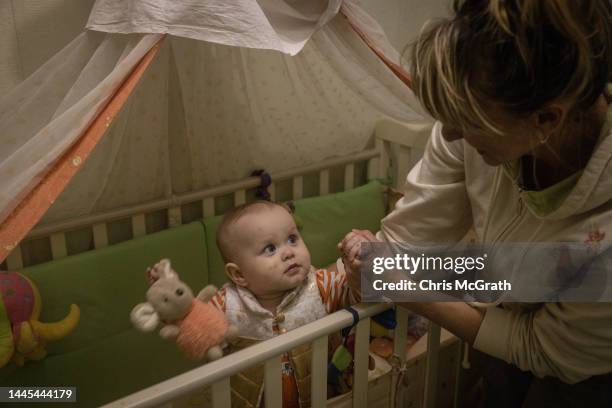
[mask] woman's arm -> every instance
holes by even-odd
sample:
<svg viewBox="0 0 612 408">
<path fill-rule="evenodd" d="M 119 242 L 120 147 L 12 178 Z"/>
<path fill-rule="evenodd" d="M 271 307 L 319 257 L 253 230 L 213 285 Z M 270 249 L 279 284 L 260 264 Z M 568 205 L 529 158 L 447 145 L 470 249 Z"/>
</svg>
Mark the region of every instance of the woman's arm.
<svg viewBox="0 0 612 408">
<path fill-rule="evenodd" d="M 410 310 L 415 313 L 419 314 L 438 324 L 457 336 L 471 344 L 474 343 L 484 317 L 484 311 L 474 308 L 463 302 L 407 302 L 397 304 L 400 306 Z"/>
<path fill-rule="evenodd" d="M 552 376 L 570 384 L 576 383 L 595 375 L 612 372 L 612 356 L 610 352 L 612 341 L 612 303 L 545 303 L 535 310 L 509 310 L 498 308 L 487 309 L 474 343 L 474 348 L 512 364 L 539 377 Z"/>
</svg>

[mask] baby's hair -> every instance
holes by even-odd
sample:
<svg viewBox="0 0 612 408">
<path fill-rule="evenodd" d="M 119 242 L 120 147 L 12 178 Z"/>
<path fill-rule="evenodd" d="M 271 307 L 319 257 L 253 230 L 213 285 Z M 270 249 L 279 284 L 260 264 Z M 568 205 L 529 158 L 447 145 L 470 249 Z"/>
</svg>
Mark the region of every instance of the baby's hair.
<svg viewBox="0 0 612 408">
<path fill-rule="evenodd" d="M 231 262 L 232 260 L 230 255 L 232 246 L 230 242 L 230 227 L 243 216 L 250 214 L 261 208 L 265 208 L 270 209 L 276 207 L 284 208 L 289 214 L 293 214 L 291 208 L 284 203 L 280 203 L 262 200 L 258 200 L 250 203 L 243 204 L 232 209 L 223 216 L 222 220 L 217 229 L 216 238 L 217 246 L 225 263 Z"/>
<path fill-rule="evenodd" d="M 455 0 L 453 4 L 455 15 L 451 18 L 438 21 L 425 28 L 413 46 L 410 58 L 410 70 L 414 91 L 430 114 L 439 120 L 462 130 L 482 128 L 500 134 L 498 126 L 483 110 L 487 102 L 519 118 L 525 117 L 552 101 L 562 99 L 573 101 L 572 113 L 585 112 L 603 92 L 612 75 L 612 7 L 609 0 Z"/>
</svg>

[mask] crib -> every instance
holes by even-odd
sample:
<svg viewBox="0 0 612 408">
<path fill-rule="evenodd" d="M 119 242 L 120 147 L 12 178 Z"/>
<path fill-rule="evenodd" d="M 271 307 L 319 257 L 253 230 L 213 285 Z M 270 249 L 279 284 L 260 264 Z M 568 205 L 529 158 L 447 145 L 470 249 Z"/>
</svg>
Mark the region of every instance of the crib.
<svg viewBox="0 0 612 408">
<path fill-rule="evenodd" d="M 406 354 L 407 311 L 397 307 L 397 326 L 394 332 L 394 354 L 389 362 L 380 361 L 375 372 L 368 372 L 370 317 L 392 307 L 392 304 L 379 303 L 355 305 L 360 321 L 354 322 L 352 313 L 339 311 L 322 319 L 264 342 L 232 354 L 105 405 L 103 407 L 164 407 L 201 406 L 230 407 L 230 376 L 254 365 L 264 364 L 265 407 L 281 407 L 281 354 L 305 343 L 312 343 L 312 407 L 349 407 L 430 407 L 455 405 L 460 373 L 461 344 L 456 338 L 433 323 L 427 333 Z M 410 167 L 415 163 L 426 143 L 431 126 L 406 125 L 386 118 L 376 125 L 374 146 L 356 155 L 331 159 L 312 165 L 272 175 L 274 182 L 268 189 L 273 200 L 277 197 L 278 182 L 291 183 L 291 200 L 303 197 L 305 175 L 318 173 L 318 195 L 327 195 L 330 191 L 330 172 L 343 168 L 343 190 L 355 188 L 356 165 L 365 164 L 368 180 L 379 178 L 390 180 L 394 186 L 401 185 Z M 109 245 L 107 223 L 120 218 L 130 218 L 133 237 L 140 237 L 147 233 L 145 213 L 162 210 L 166 213 L 168 229 L 180 225 L 185 221 L 184 206 L 196 202 L 201 206 L 201 213 L 204 217 L 215 216 L 217 197 L 232 195 L 234 206 L 247 202 L 247 190 L 257 186 L 260 179 L 253 177 L 241 181 L 119 210 L 36 228 L 29 234 L 28 239 L 48 240 L 52 260 L 67 256 L 66 232 L 78 228 L 92 228 L 94 249 L 103 248 Z M 327 376 L 328 336 L 355 323 L 356 327 L 353 392 L 327 400 Z M 21 248 L 17 247 L 6 260 L 6 267 L 10 270 L 21 269 L 23 262 Z M 211 389 L 209 402 L 201 398 L 204 387 Z"/>
</svg>

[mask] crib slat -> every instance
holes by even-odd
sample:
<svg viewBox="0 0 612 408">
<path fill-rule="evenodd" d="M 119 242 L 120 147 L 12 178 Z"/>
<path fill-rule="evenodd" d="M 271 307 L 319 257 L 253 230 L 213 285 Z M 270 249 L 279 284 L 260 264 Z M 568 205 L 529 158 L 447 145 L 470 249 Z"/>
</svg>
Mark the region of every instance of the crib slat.
<svg viewBox="0 0 612 408">
<path fill-rule="evenodd" d="M 398 356 L 402 363 L 406 360 L 406 345 L 409 313 L 408 310 L 402 307 L 396 307 L 396 326 L 394 330 L 394 353 Z"/>
<path fill-rule="evenodd" d="M 18 245 L 11 251 L 6 259 L 6 263 L 7 269 L 12 271 L 19 270 L 23 268 L 23 260 L 21 251 L 21 247 L 22 246 Z"/>
<path fill-rule="evenodd" d="M 134 238 L 139 237 L 146 235 L 146 228 L 145 215 L 143 214 L 137 214 L 132 217 L 132 230 L 133 236 Z"/>
<path fill-rule="evenodd" d="M 280 355 L 266 361 L 265 364 L 264 383 L 265 405 L 266 408 L 282 408 L 282 397 L 281 374 L 281 357 Z"/>
<path fill-rule="evenodd" d="M 67 252 L 66 239 L 65 234 L 61 233 L 55 233 L 50 236 L 51 251 L 53 260 L 59 259 L 67 256 Z"/>
<path fill-rule="evenodd" d="M 319 172 L 319 194 L 321 195 L 325 195 L 329 194 L 329 190 L 330 174 L 329 169 L 326 169 Z"/>
<path fill-rule="evenodd" d="M 311 379 L 311 406 L 314 408 L 322 408 L 326 406 L 327 386 L 327 365 L 328 343 L 328 336 L 324 336 L 313 341 L 312 346 Z"/>
<path fill-rule="evenodd" d="M 244 189 L 242 189 L 234 192 L 234 206 L 238 206 L 243 204 L 246 203 L 246 193 Z"/>
<path fill-rule="evenodd" d="M 400 307 L 395 307 L 396 317 L 396 326 L 394 330 L 394 354 L 399 360 L 398 364 L 403 365 L 406 360 L 406 347 L 409 313 L 407 309 Z M 398 405 L 399 401 L 404 401 L 404 397 L 405 387 L 398 385 L 397 387 L 393 387 L 390 394 L 390 398 L 391 404 Z M 399 375 L 399 371 L 393 370 L 391 377 L 392 384 L 396 384 L 400 380 Z"/>
<path fill-rule="evenodd" d="M 301 199 L 303 196 L 303 177 L 301 176 L 297 176 L 293 178 L 293 198 L 294 200 Z"/>
<path fill-rule="evenodd" d="M 454 391 L 455 389 L 453 400 L 453 408 L 462 407 L 462 399 L 459 392 L 462 382 L 462 372 L 464 355 L 463 353 L 469 351 L 464 348 L 469 347 L 468 343 L 460 339 L 457 352 L 455 356 L 456 362 L 455 360 Z M 469 359 L 469 354 L 464 357 Z"/>
<path fill-rule="evenodd" d="M 370 318 L 365 318 L 358 323 L 356 328 L 355 341 L 354 366 L 353 402 L 353 408 L 363 408 L 367 407 L 368 378 L 369 346 L 370 322 Z"/>
<path fill-rule="evenodd" d="M 394 180 L 396 188 L 400 188 L 404 185 L 406 177 L 412 165 L 411 160 L 411 148 L 404 146 L 400 145 L 397 154 L 397 168 Z"/>
<path fill-rule="evenodd" d="M 427 408 L 431 408 L 435 407 L 436 401 L 437 383 L 439 366 L 438 362 L 439 360 L 440 338 L 441 329 L 439 325 L 431 323 L 428 333 L 427 346 L 427 355 L 425 377 L 424 403 L 423 406 Z"/>
<path fill-rule="evenodd" d="M 378 173 L 379 167 L 380 158 L 376 157 L 374 158 L 373 158 L 368 161 L 367 170 L 367 177 L 368 181 L 370 181 L 378 178 L 379 177 Z"/>
<path fill-rule="evenodd" d="M 225 408 L 231 406 L 231 398 L 230 377 L 226 377 L 219 381 L 212 384 L 212 398 L 213 408 Z"/>
<path fill-rule="evenodd" d="M 170 228 L 178 226 L 182 224 L 182 214 L 181 207 L 170 207 L 172 208 L 168 208 L 168 225 Z"/>
<path fill-rule="evenodd" d="M 108 237 L 106 225 L 105 223 L 100 223 L 93 225 L 92 230 L 93 230 L 94 244 L 95 249 L 103 248 L 108 246 Z"/>
<path fill-rule="evenodd" d="M 211 217 L 215 215 L 215 207 L 214 198 L 210 197 L 211 198 L 205 198 L 203 201 L 202 207 L 204 219 L 205 218 Z"/>
<path fill-rule="evenodd" d="M 378 173 L 378 177 L 385 179 L 387 178 L 387 172 L 391 164 L 390 161 L 389 151 L 390 147 L 390 143 L 384 140 L 376 139 L 376 147 L 380 152 L 380 157 L 378 165 L 379 166 Z"/>
<path fill-rule="evenodd" d="M 354 188 L 354 168 L 355 168 L 354 164 L 350 163 L 345 166 L 344 173 L 344 191 L 346 191 L 350 190 Z"/>
<path fill-rule="evenodd" d="M 268 193 L 269 191 L 271 201 L 275 201 L 276 199 L 276 192 L 275 183 L 271 183 L 268 187 Z"/>
</svg>

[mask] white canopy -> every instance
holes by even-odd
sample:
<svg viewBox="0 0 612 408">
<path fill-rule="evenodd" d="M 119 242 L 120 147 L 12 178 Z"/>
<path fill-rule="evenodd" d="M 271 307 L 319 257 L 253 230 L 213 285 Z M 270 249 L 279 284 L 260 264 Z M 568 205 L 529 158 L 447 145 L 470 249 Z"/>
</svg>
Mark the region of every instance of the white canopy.
<svg viewBox="0 0 612 408">
<path fill-rule="evenodd" d="M 292 55 L 297 54 L 315 31 L 324 25 L 338 13 L 342 0 L 281 1 L 275 0 L 206 0 L 133 0 L 128 2 L 123 0 L 98 0 L 94 6 L 87 24 L 87 29 L 111 33 L 160 33 L 214 43 L 240 47 L 276 50 Z"/>
</svg>

